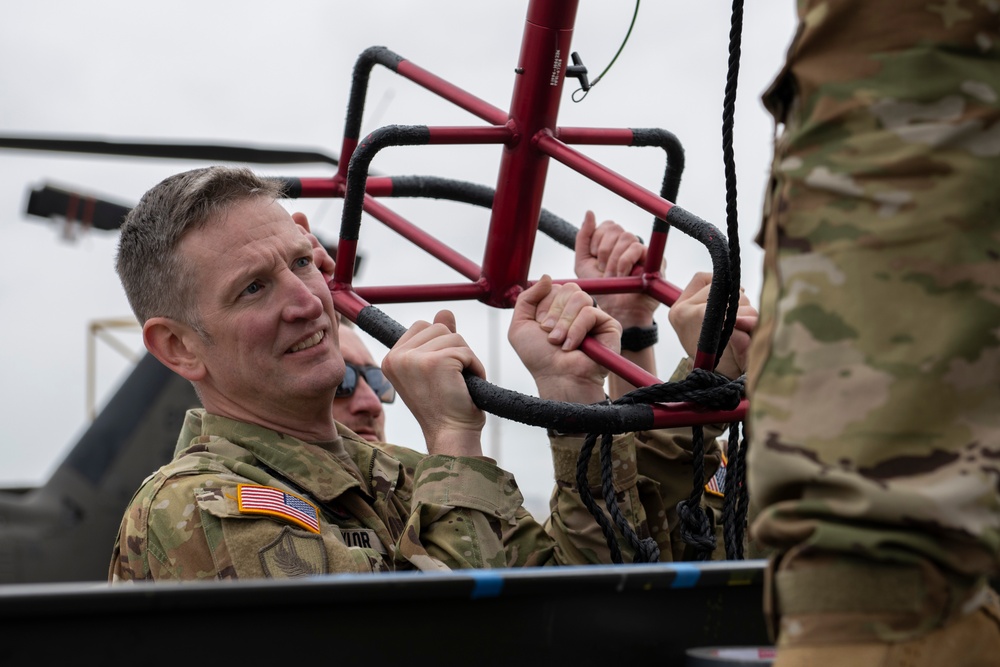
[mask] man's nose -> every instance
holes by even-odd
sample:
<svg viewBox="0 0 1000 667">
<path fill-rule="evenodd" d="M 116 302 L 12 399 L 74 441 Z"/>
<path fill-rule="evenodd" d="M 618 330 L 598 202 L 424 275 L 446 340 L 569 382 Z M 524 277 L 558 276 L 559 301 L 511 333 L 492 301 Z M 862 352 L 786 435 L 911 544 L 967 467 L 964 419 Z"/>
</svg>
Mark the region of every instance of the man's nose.
<svg viewBox="0 0 1000 667">
<path fill-rule="evenodd" d="M 318 318 L 324 311 L 322 299 L 313 291 L 311 286 L 292 273 L 283 280 L 282 296 L 284 300 L 283 311 L 283 317 L 288 321 L 294 321 L 300 319 L 312 320 Z"/>
<path fill-rule="evenodd" d="M 380 398 L 375 392 L 359 374 L 356 386 L 351 398 L 350 409 L 355 412 L 367 412 L 376 415 L 382 412 L 382 404 Z"/>
</svg>

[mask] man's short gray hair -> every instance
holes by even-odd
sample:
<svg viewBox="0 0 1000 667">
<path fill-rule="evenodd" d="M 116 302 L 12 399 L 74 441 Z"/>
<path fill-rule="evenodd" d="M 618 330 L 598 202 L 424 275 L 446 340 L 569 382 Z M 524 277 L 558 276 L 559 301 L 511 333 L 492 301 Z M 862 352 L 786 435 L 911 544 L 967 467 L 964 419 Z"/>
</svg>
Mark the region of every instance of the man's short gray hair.
<svg viewBox="0 0 1000 667">
<path fill-rule="evenodd" d="M 190 325 L 205 337 L 199 314 L 193 306 L 194 271 L 185 266 L 177 251 L 179 242 L 188 231 L 199 228 L 248 200 L 267 199 L 274 201 L 282 196 L 280 181 L 264 178 L 245 168 L 213 166 L 184 172 L 168 177 L 145 193 L 137 206 L 130 211 L 122 225 L 116 260 L 116 269 L 135 316 L 143 324 L 151 317 L 168 317 Z"/>
</svg>

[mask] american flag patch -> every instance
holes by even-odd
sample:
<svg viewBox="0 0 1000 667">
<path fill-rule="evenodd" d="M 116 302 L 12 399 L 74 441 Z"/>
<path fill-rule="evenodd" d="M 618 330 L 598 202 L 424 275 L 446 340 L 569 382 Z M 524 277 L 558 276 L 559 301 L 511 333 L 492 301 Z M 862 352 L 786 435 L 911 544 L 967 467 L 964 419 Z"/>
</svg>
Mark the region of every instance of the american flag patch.
<svg viewBox="0 0 1000 667">
<path fill-rule="evenodd" d="M 721 457 L 719 468 L 716 472 L 705 485 L 705 491 L 713 495 L 720 496 L 724 496 L 726 483 L 727 459 L 725 455 L 720 453 Z"/>
<path fill-rule="evenodd" d="M 239 484 L 237 491 L 238 506 L 241 513 L 261 514 L 283 518 L 313 533 L 320 533 L 318 509 L 312 504 L 296 495 L 288 493 L 276 488 L 257 485 Z"/>
</svg>

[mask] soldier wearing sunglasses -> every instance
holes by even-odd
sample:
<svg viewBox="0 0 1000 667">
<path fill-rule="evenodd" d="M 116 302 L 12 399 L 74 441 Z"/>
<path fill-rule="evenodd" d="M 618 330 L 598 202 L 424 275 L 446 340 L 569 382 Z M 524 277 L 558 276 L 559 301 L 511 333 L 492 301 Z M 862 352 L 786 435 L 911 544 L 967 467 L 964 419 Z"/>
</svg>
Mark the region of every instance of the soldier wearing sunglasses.
<svg viewBox="0 0 1000 667">
<path fill-rule="evenodd" d="M 345 375 L 336 391 L 332 409 L 334 418 L 359 436 L 371 442 L 385 441 L 385 415 L 382 404 L 394 402 L 395 391 L 358 335 L 341 321 L 340 345 L 345 365 Z"/>
</svg>

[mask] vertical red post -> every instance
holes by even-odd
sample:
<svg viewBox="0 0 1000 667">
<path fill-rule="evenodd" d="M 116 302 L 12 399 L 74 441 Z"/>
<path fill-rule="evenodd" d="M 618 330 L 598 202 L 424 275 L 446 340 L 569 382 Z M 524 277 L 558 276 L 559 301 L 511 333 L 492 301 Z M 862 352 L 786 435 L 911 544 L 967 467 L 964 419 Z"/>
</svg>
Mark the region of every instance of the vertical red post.
<svg viewBox="0 0 1000 667">
<path fill-rule="evenodd" d="M 570 47 L 578 0 L 531 0 L 528 8 L 521 50 L 517 67 L 508 123 L 516 137 L 503 149 L 488 237 L 490 241 L 486 249 L 483 262 L 483 277 L 488 289 L 487 304 L 503 307 L 508 306 L 516 288 L 525 285 L 533 250 L 549 158 L 535 148 L 532 138 L 544 129 L 554 133 L 567 64 L 570 59 Z"/>
</svg>

